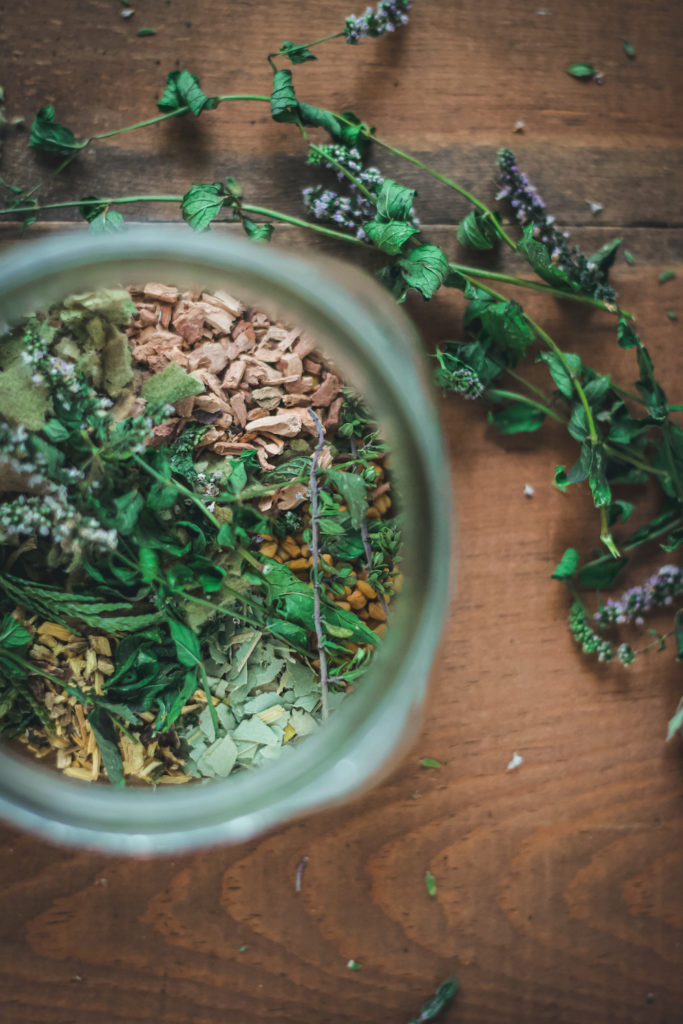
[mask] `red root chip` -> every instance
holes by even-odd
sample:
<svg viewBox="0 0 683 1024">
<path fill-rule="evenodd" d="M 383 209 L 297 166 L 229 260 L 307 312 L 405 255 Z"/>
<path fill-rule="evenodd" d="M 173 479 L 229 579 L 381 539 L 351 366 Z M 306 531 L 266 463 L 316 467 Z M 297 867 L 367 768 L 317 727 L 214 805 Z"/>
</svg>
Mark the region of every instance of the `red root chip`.
<svg viewBox="0 0 683 1024">
<path fill-rule="evenodd" d="M 149 443 L 152 448 L 159 448 L 171 442 L 174 438 L 181 422 L 180 418 L 172 418 L 154 427 L 152 438 Z"/>
<path fill-rule="evenodd" d="M 218 290 L 212 294 L 204 292 L 202 297 L 204 301 L 221 307 L 235 317 L 239 316 L 244 310 L 244 306 L 239 300 L 222 290 Z"/>
<path fill-rule="evenodd" d="M 225 334 L 229 333 L 234 323 L 235 317 L 222 308 L 212 305 L 206 302 L 201 302 L 201 306 L 203 310 L 205 323 L 218 332 Z"/>
<path fill-rule="evenodd" d="M 149 300 L 170 303 L 175 303 L 178 298 L 178 293 L 177 288 L 158 283 L 147 283 L 144 287 L 143 292 L 145 297 Z"/>
<path fill-rule="evenodd" d="M 250 349 L 254 349 L 256 338 L 254 328 L 250 322 L 245 320 L 238 320 L 232 328 L 232 336 L 235 341 L 242 336 L 244 336 L 243 344 L 248 342 L 250 345 Z"/>
<path fill-rule="evenodd" d="M 311 397 L 311 403 L 314 407 L 329 406 L 333 400 L 337 397 L 340 389 L 340 382 L 338 377 L 331 373 L 327 373 L 324 377 L 323 383 L 317 389 Z"/>
<path fill-rule="evenodd" d="M 164 329 L 168 329 L 170 325 L 172 314 L 172 306 L 166 303 L 159 307 L 158 319 L 160 324 Z"/>
<path fill-rule="evenodd" d="M 333 432 L 338 429 L 340 422 L 340 417 L 343 400 L 343 396 L 338 396 L 330 405 L 325 424 L 325 428 L 327 432 Z"/>
<path fill-rule="evenodd" d="M 306 358 L 303 362 L 303 369 L 305 369 L 307 373 L 317 376 L 320 374 L 322 368 L 322 364 L 314 359 L 310 358 Z"/>
</svg>

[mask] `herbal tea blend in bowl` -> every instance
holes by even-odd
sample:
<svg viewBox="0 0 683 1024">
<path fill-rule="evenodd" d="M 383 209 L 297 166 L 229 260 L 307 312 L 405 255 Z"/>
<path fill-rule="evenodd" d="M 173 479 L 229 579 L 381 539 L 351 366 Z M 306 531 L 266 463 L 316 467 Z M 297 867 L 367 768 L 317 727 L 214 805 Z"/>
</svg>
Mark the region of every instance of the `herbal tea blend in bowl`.
<svg viewBox="0 0 683 1024">
<path fill-rule="evenodd" d="M 65 236 L 18 247 L 0 263 L 0 410 L 2 414 L 1 619 L 2 730 L 14 738 L 0 746 L 0 815 L 53 839 L 124 853 L 158 853 L 246 839 L 311 810 L 346 799 L 381 778 L 418 734 L 430 666 L 447 606 L 450 517 L 448 478 L 422 355 L 408 321 L 370 277 L 317 256 L 315 261 L 227 236 L 197 236 L 151 227 L 116 237 Z"/>
<path fill-rule="evenodd" d="M 246 306 L 225 291 L 199 293 L 152 282 L 128 290 L 106 289 L 72 296 L 27 320 L 0 340 L 0 737 L 15 739 L 74 779 L 171 783 L 217 777 L 273 759 L 311 733 L 361 680 L 385 627 L 393 594 L 400 585 L 400 517 L 394 515 L 385 444 L 361 401 L 325 364 L 308 336 Z"/>
</svg>

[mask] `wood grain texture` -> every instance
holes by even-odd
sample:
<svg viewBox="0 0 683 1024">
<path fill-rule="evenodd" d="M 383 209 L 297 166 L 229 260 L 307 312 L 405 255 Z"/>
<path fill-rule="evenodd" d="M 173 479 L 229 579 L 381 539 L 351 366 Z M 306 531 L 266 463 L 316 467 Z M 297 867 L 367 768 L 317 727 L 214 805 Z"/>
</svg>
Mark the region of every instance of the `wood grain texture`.
<svg viewBox="0 0 683 1024">
<path fill-rule="evenodd" d="M 326 812 L 245 846 L 178 858 L 135 861 L 63 850 L 0 828 L 2 1024 L 216 1024 L 405 1024 L 443 976 L 459 973 L 463 991 L 443 1020 L 471 1024 L 679 1024 L 683 994 L 683 761 L 681 744 L 663 744 L 664 727 L 681 693 L 680 671 L 669 654 L 653 655 L 627 670 L 582 659 L 566 630 L 567 596 L 548 576 L 570 542 L 589 552 L 598 532 L 588 497 L 579 490 L 562 496 L 551 485 L 554 464 L 571 460 L 574 446 L 552 424 L 533 437 L 499 438 L 474 403 L 447 401 L 441 405 L 458 514 L 458 585 L 430 695 L 424 728 L 387 782 L 344 809 Z M 300 96 L 336 109 L 354 108 L 385 136 L 491 198 L 496 147 L 510 144 L 562 222 L 587 251 L 622 233 L 637 265 L 618 264 L 613 279 L 659 366 L 672 401 L 683 402 L 680 324 L 667 320 L 667 308 L 683 313 L 683 201 L 680 182 L 681 12 L 675 0 L 563 4 L 556 0 L 417 0 L 409 30 L 355 49 L 337 43 L 295 74 Z M 47 0 L 20 0 L 1 12 L 2 75 L 9 116 L 55 101 L 60 120 L 85 134 L 150 116 L 167 70 L 179 65 L 201 70 L 206 91 L 268 91 L 268 71 L 259 56 L 282 39 L 316 38 L 340 25 L 349 8 L 338 0 L 326 4 L 148 0 L 126 24 L 112 0 L 58 8 Z M 184 190 L 190 183 L 235 174 L 253 201 L 298 212 L 301 148 L 293 130 L 273 124 L 258 106 L 234 105 L 201 118 L 123 137 L 83 155 L 65 178 L 43 189 L 46 198 Z M 631 353 L 616 350 L 612 318 L 521 292 L 514 293 L 560 343 L 628 384 L 636 377 Z M 436 183 L 420 177 L 420 212 L 432 238 L 461 260 L 454 228 L 465 206 Z M 429 344 L 460 335 L 461 298 L 451 294 L 407 304 Z M 19 137 L 9 137 L 0 174 L 31 185 L 48 170 Z M 590 60 L 606 73 L 603 87 L 572 82 L 563 71 L 572 60 Z M 310 235 L 280 230 L 284 245 L 312 245 Z M 175 218 L 177 210 L 136 208 L 134 217 Z M 505 271 L 520 269 L 514 258 L 501 253 L 490 265 Z M 300 894 L 293 887 L 298 862 L 309 856 Z M 427 869 L 436 877 L 438 895 L 430 900 L 423 881 Z M 526 759 L 515 773 L 504 770 L 515 749 Z M 424 755 L 444 762 L 439 772 L 419 768 Z M 134 36 L 142 23 L 158 29 L 153 39 Z M 623 57 L 622 39 L 635 43 L 636 61 Z M 604 203 L 599 219 L 589 215 L 586 199 Z M 677 270 L 674 282 L 656 284 L 661 269 Z M 511 134 L 520 117 L 528 125 L 523 136 Z"/>
</svg>

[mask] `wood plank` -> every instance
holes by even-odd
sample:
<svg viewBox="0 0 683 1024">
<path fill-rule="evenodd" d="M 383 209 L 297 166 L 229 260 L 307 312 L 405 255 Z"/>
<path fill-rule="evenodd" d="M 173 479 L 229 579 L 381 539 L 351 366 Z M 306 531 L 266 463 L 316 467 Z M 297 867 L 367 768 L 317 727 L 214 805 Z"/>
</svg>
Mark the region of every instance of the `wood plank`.
<svg viewBox="0 0 683 1024">
<path fill-rule="evenodd" d="M 426 710 L 403 761 L 381 786 L 349 805 L 291 825 L 252 844 L 176 858 L 135 861 L 57 849 L 5 827 L 0 828 L 2 1017 L 9 1024 L 91 1024 L 96 1017 L 118 1024 L 262 1024 L 406 1024 L 445 975 L 459 973 L 463 990 L 443 1024 L 672 1024 L 681 1018 L 683 918 L 682 745 L 664 744 L 665 725 L 681 694 L 680 671 L 671 653 L 650 653 L 626 669 L 580 656 L 566 628 L 568 594 L 549 574 L 570 543 L 587 553 L 597 542 L 596 515 L 583 489 L 561 494 L 552 486 L 553 466 L 573 460 L 577 446 L 553 423 L 534 436 L 499 437 L 479 404 L 451 398 L 440 403 L 457 514 L 458 583 Z M 680 354 L 683 262 L 680 113 L 683 87 L 680 5 L 673 0 L 561 3 L 557 0 L 436 0 L 415 3 L 409 30 L 352 48 L 338 42 L 320 50 L 320 61 L 293 69 L 299 95 L 334 109 L 355 109 L 384 136 L 489 199 L 495 195 L 495 151 L 508 144 L 559 220 L 586 253 L 618 234 L 636 258 L 632 268 L 620 256 L 612 273 L 622 304 L 632 310 L 672 402 L 683 402 Z M 346 1 L 288 3 L 146 0 L 128 24 L 111 0 L 58 9 L 47 0 L 18 0 L 3 11 L 0 32 L 8 117 L 55 102 L 59 119 L 85 135 L 150 116 L 168 69 L 185 66 L 200 72 L 207 92 L 269 91 L 269 73 L 262 54 L 285 38 L 304 41 L 332 31 L 350 11 Z M 299 214 L 303 146 L 291 126 L 275 126 L 260 105 L 234 104 L 200 118 L 124 135 L 81 155 L 64 177 L 39 193 L 46 198 L 184 190 L 189 184 L 235 174 L 251 200 Z M 633 354 L 616 348 L 613 317 L 519 290 L 512 292 L 562 346 L 629 385 L 637 376 Z M 425 234 L 459 262 L 475 259 L 457 244 L 455 227 L 467 206 L 438 183 L 376 151 L 384 170 L 417 187 Z M 428 346 L 461 336 L 462 296 L 446 291 L 427 303 L 413 296 L 406 305 Z M 26 135 L 9 133 L 0 173 L 9 180 L 33 185 L 54 166 L 26 148 Z M 358 257 L 308 234 L 281 226 L 275 236 L 281 244 Z M 564 71 L 573 60 L 589 60 L 606 73 L 604 86 L 574 82 Z M 523 273 L 523 261 L 504 250 L 477 258 L 501 273 Z M 132 219 L 178 220 L 176 207 L 132 208 Z M 623 585 L 639 582 L 657 563 L 657 556 L 634 567 Z M 76 225 L 61 219 L 30 228 L 25 238 Z M 16 226 L 2 225 L 0 245 L 17 245 Z M 297 863 L 309 856 L 301 893 L 294 892 Z M 431 900 L 423 883 L 426 869 L 436 876 L 438 895 Z M 505 771 L 514 750 L 525 758 L 516 772 Z M 148 40 L 134 35 L 143 23 L 159 31 Z M 442 761 L 440 771 L 419 767 L 424 756 Z M 635 61 L 623 55 L 623 38 L 636 45 Z M 665 268 L 678 276 L 661 287 L 656 278 Z M 587 199 L 604 204 L 599 217 L 590 215 Z"/>
</svg>

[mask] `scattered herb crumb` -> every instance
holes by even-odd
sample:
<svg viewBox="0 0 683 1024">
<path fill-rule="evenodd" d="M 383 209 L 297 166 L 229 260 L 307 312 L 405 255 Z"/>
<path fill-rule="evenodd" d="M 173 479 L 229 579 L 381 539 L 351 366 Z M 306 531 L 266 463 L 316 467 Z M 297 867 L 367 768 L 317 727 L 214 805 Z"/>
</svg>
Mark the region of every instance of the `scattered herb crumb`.
<svg viewBox="0 0 683 1024">
<path fill-rule="evenodd" d="M 354 959 L 350 959 L 347 963 L 347 968 L 353 971 L 359 971 L 361 968 L 361 964 Z"/>
<path fill-rule="evenodd" d="M 125 19 L 130 19 L 135 13 L 134 9 L 130 8 L 126 8 L 121 11 L 121 17 Z"/>
<path fill-rule="evenodd" d="M 572 77 L 579 79 L 592 79 L 597 74 L 595 67 L 589 63 L 579 62 L 568 66 L 567 73 Z"/>
<path fill-rule="evenodd" d="M 627 40 L 624 40 L 623 45 L 625 55 L 630 59 L 634 59 L 636 55 L 635 47 L 632 43 Z"/>
<path fill-rule="evenodd" d="M 308 856 L 304 856 L 297 865 L 295 881 L 295 890 L 297 893 L 301 892 L 303 873 L 309 860 Z"/>
<path fill-rule="evenodd" d="M 675 271 L 664 271 L 660 274 L 658 279 L 658 283 L 661 284 L 665 283 L 675 278 L 676 276 Z"/>
<path fill-rule="evenodd" d="M 528 483 L 526 483 L 523 490 L 524 497 L 530 498 L 534 496 L 535 492 L 533 486 Z"/>
<path fill-rule="evenodd" d="M 442 767 L 441 762 L 435 759 L 429 758 L 423 758 L 419 761 L 421 766 L 427 768 L 439 769 Z"/>
<path fill-rule="evenodd" d="M 156 30 L 152 28 L 143 28 L 145 27 L 137 29 L 137 35 L 140 37 L 152 36 L 156 35 Z"/>
<path fill-rule="evenodd" d="M 672 310 L 668 310 L 670 311 L 667 311 L 667 317 L 672 321 L 677 321 L 678 317 L 676 312 Z"/>
<path fill-rule="evenodd" d="M 586 202 L 589 207 L 592 214 L 595 215 L 599 214 L 604 209 L 601 203 L 589 200 L 586 200 Z"/>
<path fill-rule="evenodd" d="M 516 769 L 522 765 L 524 760 L 522 756 L 515 752 L 514 751 L 512 758 L 509 762 L 506 769 L 508 771 L 512 771 Z"/>
<path fill-rule="evenodd" d="M 427 871 L 425 874 L 425 883 L 427 891 L 430 897 L 436 897 L 437 893 L 437 888 L 436 881 L 434 876 L 431 872 Z"/>
<path fill-rule="evenodd" d="M 624 251 L 624 257 L 627 263 L 632 266 L 635 264 L 635 258 L 630 250 L 626 249 Z"/>
<path fill-rule="evenodd" d="M 247 945 L 242 945 L 239 949 L 238 953 L 243 953 L 247 951 L 248 947 Z"/>
<path fill-rule="evenodd" d="M 522 120 L 517 120 L 514 126 L 513 131 L 515 133 L 523 133 L 525 128 L 525 122 Z"/>
<path fill-rule="evenodd" d="M 424 1003 L 417 1017 L 410 1021 L 409 1024 L 429 1024 L 437 1019 L 441 1012 L 445 1009 L 455 996 L 458 990 L 459 982 L 457 977 L 452 977 L 447 979 L 439 985 L 433 997 Z"/>
</svg>

